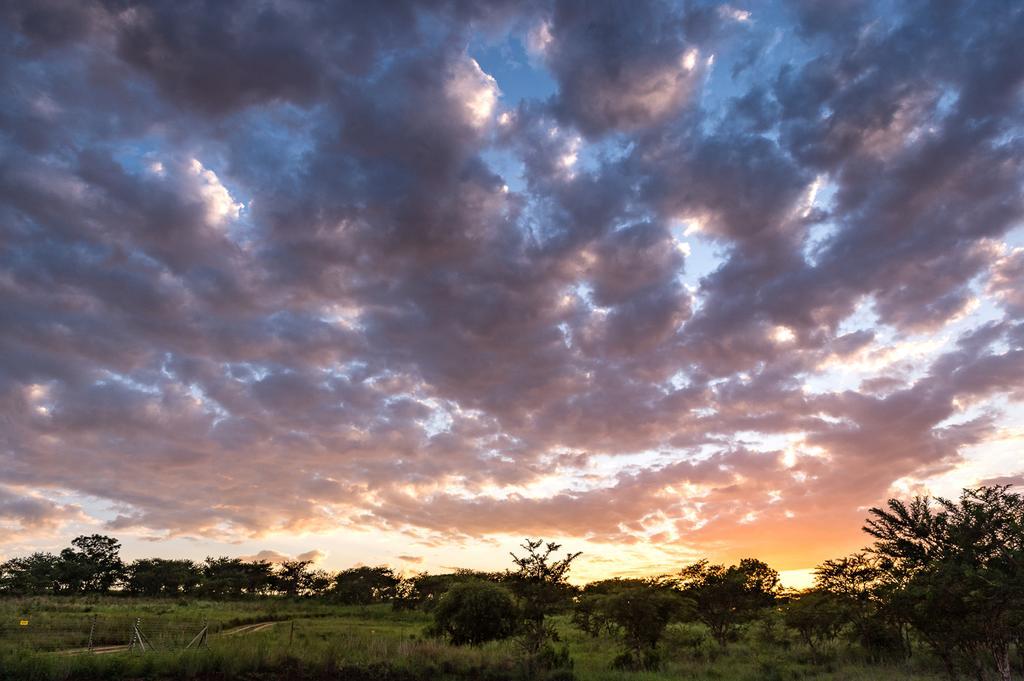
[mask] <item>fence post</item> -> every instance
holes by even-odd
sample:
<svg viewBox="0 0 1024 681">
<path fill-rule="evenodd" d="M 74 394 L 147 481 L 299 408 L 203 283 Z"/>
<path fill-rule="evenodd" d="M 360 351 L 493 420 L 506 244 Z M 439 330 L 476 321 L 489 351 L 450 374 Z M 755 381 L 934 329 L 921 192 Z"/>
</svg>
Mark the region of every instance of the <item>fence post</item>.
<svg viewBox="0 0 1024 681">
<path fill-rule="evenodd" d="M 141 618 L 136 618 L 132 634 L 132 638 L 129 647 L 129 651 L 134 651 L 136 644 L 137 644 L 140 651 L 144 653 L 148 650 L 154 650 L 154 647 L 147 637 L 142 633 L 140 625 L 141 621 Z"/>
<path fill-rule="evenodd" d="M 293 619 L 290 624 L 289 640 L 288 644 L 289 648 L 291 647 L 294 635 L 295 623 Z"/>
<path fill-rule="evenodd" d="M 191 649 L 194 644 L 196 648 L 204 647 L 208 647 L 208 620 L 204 618 L 203 622 L 203 626 L 200 632 L 186 645 L 186 649 Z"/>
<path fill-rule="evenodd" d="M 139 626 L 140 618 L 136 618 L 134 625 L 132 626 L 131 635 L 129 646 L 129 652 L 134 652 L 137 644 L 140 646 L 142 645 L 141 641 L 138 636 L 139 632 Z"/>
<path fill-rule="evenodd" d="M 88 651 L 92 652 L 94 648 L 94 637 L 97 619 L 97 615 L 94 614 L 91 619 L 89 635 L 88 644 Z"/>
</svg>

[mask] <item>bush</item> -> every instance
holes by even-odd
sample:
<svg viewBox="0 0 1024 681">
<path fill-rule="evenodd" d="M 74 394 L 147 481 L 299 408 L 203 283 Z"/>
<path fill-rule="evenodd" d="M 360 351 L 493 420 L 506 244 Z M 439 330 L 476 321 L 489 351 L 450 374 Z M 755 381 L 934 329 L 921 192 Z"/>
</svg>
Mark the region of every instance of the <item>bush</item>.
<svg viewBox="0 0 1024 681">
<path fill-rule="evenodd" d="M 475 581 L 455 585 L 442 597 L 434 611 L 434 625 L 437 632 L 447 637 L 456 645 L 470 644 L 474 645 L 511 636 L 516 630 L 518 622 L 518 613 L 511 594 L 502 587 L 489 582 Z"/>
<path fill-rule="evenodd" d="M 693 605 L 674 590 L 651 584 L 642 583 L 629 585 L 617 592 L 603 597 L 598 604 L 598 610 L 606 620 L 618 626 L 626 649 L 612 664 L 619 669 L 657 669 L 660 665 L 660 658 L 657 652 L 657 646 L 669 624 L 689 616 Z"/>
</svg>

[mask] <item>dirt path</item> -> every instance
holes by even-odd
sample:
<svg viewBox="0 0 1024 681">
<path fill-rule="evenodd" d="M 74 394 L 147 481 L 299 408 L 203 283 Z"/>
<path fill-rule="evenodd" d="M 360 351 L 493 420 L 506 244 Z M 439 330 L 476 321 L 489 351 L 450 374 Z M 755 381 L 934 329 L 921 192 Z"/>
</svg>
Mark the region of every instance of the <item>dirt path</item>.
<svg viewBox="0 0 1024 681">
<path fill-rule="evenodd" d="M 249 634 L 264 631 L 279 623 L 278 621 L 267 621 L 234 627 L 211 635 L 212 636 L 233 636 Z M 82 648 L 70 649 L 59 651 L 54 651 L 54 654 L 61 655 L 74 655 L 91 653 L 96 654 L 107 654 L 127 651 L 131 647 L 127 644 L 122 645 L 106 646 L 94 646 L 91 650 L 87 648 Z"/>
</svg>

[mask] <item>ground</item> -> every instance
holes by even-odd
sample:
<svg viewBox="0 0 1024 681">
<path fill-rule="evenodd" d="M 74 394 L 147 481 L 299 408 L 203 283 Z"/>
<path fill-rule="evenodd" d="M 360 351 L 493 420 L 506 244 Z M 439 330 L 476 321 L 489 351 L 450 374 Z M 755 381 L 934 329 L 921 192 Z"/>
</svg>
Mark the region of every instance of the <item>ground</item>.
<svg viewBox="0 0 1024 681">
<path fill-rule="evenodd" d="M 108 597 L 87 599 L 56 598 L 0 599 L 0 681 L 62 681 L 70 679 L 308 679 L 424 681 L 503 681 L 516 679 L 519 650 L 514 640 L 473 648 L 456 648 L 425 635 L 430 617 L 420 612 L 397 612 L 385 605 L 358 607 L 276 599 L 233 602 Z M 568 647 L 578 681 L 758 680 L 797 679 L 840 681 L 937 681 L 942 677 L 923 655 L 903 665 L 868 665 L 853 648 L 837 645 L 820 664 L 812 664 L 810 653 L 780 628 L 751 627 L 723 652 L 705 636 L 697 624 L 673 625 L 663 645 L 663 668 L 657 672 L 611 671 L 611 663 L 621 648 L 614 636 L 589 637 L 562 617 L 556 619 L 562 643 Z M 86 647 L 91 629 L 96 648 L 127 644 L 135 621 L 156 650 L 146 653 L 121 649 L 103 654 L 76 652 Z M 209 624 L 208 647 L 193 651 L 183 647 Z M 245 625 L 274 623 L 260 628 Z"/>
</svg>

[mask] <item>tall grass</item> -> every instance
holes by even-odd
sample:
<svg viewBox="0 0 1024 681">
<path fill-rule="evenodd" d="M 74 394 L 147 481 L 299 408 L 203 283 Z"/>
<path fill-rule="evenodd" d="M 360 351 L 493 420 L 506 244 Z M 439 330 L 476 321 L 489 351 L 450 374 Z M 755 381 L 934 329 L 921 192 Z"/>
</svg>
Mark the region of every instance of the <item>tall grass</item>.
<svg viewBox="0 0 1024 681">
<path fill-rule="evenodd" d="M 102 599 L 32 599 L 27 602 L 0 601 L 0 618 L 29 611 L 31 620 L 59 622 L 78 616 L 118 617 L 169 622 L 193 622 L 208 619 L 221 629 L 254 622 L 277 621 L 271 628 L 255 633 L 235 635 L 213 634 L 207 650 L 162 650 L 144 653 L 58 655 L 6 644 L 0 635 L 0 681 L 80 681 L 106 679 L 261 680 L 277 679 L 355 681 L 519 681 L 518 646 L 509 640 L 476 647 L 454 647 L 422 635 L 429 619 L 420 612 L 393 612 L 388 606 L 344 607 L 316 603 L 259 601 L 230 603 L 106 598 Z M 722 651 L 697 624 L 672 625 L 662 645 L 663 668 L 654 672 L 611 671 L 611 662 L 620 650 L 617 640 L 611 636 L 592 637 L 572 627 L 565 618 L 555 618 L 562 642 L 569 647 L 578 681 L 827 681 L 938 681 L 943 678 L 934 662 L 922 654 L 905 663 L 879 666 L 868 664 L 854 647 L 839 643 L 814 656 L 784 629 L 749 626 L 738 640 Z"/>
</svg>

